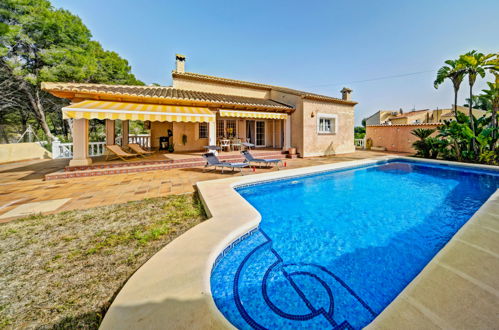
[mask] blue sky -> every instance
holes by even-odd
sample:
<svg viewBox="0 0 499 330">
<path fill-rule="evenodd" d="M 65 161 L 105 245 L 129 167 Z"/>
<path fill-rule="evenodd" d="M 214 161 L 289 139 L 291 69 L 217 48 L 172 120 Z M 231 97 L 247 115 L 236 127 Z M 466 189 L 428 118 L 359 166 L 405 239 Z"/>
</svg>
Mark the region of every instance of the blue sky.
<svg viewBox="0 0 499 330">
<path fill-rule="evenodd" d="M 63 7 L 80 16 L 98 41 L 108 50 L 114 50 L 129 61 L 136 76 L 146 83 L 171 84 L 171 71 L 174 67 L 174 55 L 178 52 L 187 56 L 186 71 L 283 86 L 339 97 L 339 91 L 344 85 L 353 89 L 352 98 L 360 103 L 356 108 L 356 122 L 380 109 L 419 109 L 451 106 L 453 98 L 451 84 L 447 83 L 436 91 L 433 87 L 435 72 L 445 61 L 474 48 L 482 52 L 499 51 L 499 0 L 476 0 L 472 2 L 460 0 L 376 1 L 272 1 L 218 1 L 86 0 L 51 0 L 55 7 Z M 468 91 L 467 85 L 463 83 L 459 104 L 463 103 Z M 477 90 L 486 85 L 483 81 L 477 84 Z"/>
</svg>

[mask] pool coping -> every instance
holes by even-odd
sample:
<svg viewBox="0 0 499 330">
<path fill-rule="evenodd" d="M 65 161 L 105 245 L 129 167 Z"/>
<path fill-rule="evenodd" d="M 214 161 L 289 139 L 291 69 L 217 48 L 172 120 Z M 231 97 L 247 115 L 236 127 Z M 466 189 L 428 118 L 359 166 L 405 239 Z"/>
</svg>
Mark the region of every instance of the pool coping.
<svg viewBox="0 0 499 330">
<path fill-rule="evenodd" d="M 472 168 L 499 170 L 494 166 L 462 163 L 397 156 L 382 156 L 380 157 L 300 168 L 246 176 L 241 176 L 209 181 L 198 182 L 197 187 L 209 219 L 187 231 L 162 249 L 150 259 L 128 280 L 111 305 L 101 325 L 102 329 L 121 328 L 130 329 L 139 327 L 146 328 L 212 328 L 234 328 L 225 318 L 217 308 L 211 295 L 210 286 L 210 276 L 213 265 L 223 251 L 238 242 L 239 238 L 258 226 L 262 216 L 235 191 L 234 187 L 263 181 L 283 179 L 291 177 L 375 164 L 395 159 L 401 159 L 426 163 L 443 164 Z M 457 244 L 455 238 L 481 218 L 496 217 L 499 224 L 499 218 L 493 215 L 499 214 L 499 191 L 498 189 L 425 267 L 419 274 L 368 327 L 375 328 L 388 328 L 398 325 L 403 326 L 415 321 L 440 327 L 447 327 L 449 323 L 417 302 L 413 292 L 432 269 L 435 263 L 439 264 L 441 255 Z M 499 225 L 497 233 L 499 239 Z"/>
</svg>

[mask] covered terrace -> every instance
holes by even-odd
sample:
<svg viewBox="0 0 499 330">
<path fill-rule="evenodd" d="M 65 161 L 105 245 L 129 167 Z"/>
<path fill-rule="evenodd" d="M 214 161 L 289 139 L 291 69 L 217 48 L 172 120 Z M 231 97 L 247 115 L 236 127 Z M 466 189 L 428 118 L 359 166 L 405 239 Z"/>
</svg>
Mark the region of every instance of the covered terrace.
<svg viewBox="0 0 499 330">
<path fill-rule="evenodd" d="M 199 155 L 207 145 L 227 144 L 227 140 L 232 141 L 248 142 L 262 149 L 286 149 L 290 147 L 290 115 L 295 109 L 291 106 L 265 99 L 183 90 L 170 87 L 150 86 L 123 86 L 92 84 L 60 83 L 43 83 L 42 88 L 55 96 L 71 100 L 72 104 L 62 109 L 63 117 L 72 121 L 73 153 L 70 166 L 90 166 L 93 161 L 89 154 L 89 120 L 96 119 L 105 120 L 105 145 L 121 144 L 124 149 L 130 141 L 136 142 L 161 154 L 168 152 L 169 146 L 173 145 L 174 153 Z M 134 141 L 129 132 L 130 121 L 142 121 L 149 132 L 149 138 Z M 121 128 L 121 135 L 118 140 L 115 131 L 118 122 Z M 230 141 L 227 151 L 235 151 L 231 144 L 238 145 Z"/>
</svg>

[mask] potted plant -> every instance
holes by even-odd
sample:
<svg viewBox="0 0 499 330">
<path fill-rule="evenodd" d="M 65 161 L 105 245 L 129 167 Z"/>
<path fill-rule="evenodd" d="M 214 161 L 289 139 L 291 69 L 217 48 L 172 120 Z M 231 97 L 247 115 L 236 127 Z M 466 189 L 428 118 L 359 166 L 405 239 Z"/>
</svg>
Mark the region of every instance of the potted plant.
<svg viewBox="0 0 499 330">
<path fill-rule="evenodd" d="M 296 148 L 294 147 L 290 147 L 292 148 L 288 148 L 288 154 L 291 155 L 295 155 L 296 153 Z"/>
<path fill-rule="evenodd" d="M 174 145 L 173 141 L 170 145 L 169 143 L 168 151 L 171 153 L 175 152 L 174 151 Z"/>
</svg>

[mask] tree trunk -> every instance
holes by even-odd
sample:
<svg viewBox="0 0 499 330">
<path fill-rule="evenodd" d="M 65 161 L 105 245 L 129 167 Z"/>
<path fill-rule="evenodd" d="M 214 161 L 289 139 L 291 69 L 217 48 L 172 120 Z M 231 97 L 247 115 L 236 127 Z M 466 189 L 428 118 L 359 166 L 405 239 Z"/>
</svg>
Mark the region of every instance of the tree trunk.
<svg viewBox="0 0 499 330">
<path fill-rule="evenodd" d="M 497 140 L 497 131 L 498 125 L 497 118 L 497 114 L 499 111 L 499 110 L 497 105 L 493 105 L 491 119 L 491 125 L 494 129 L 492 133 L 492 139 L 491 146 L 491 150 L 494 150 Z"/>
<path fill-rule="evenodd" d="M 458 142 L 454 142 L 455 144 L 456 156 L 458 161 L 461 161 L 462 160 L 460 148 Z"/>
<path fill-rule="evenodd" d="M 5 144 L 7 144 L 11 141 L 9 141 L 9 137 L 6 131 L 5 130 L 5 125 L 1 125 L 0 123 L 0 132 Z M 3 112 L 0 116 L 0 119 L 3 119 L 0 122 L 4 123 L 3 116 Z"/>
<path fill-rule="evenodd" d="M 28 124 L 28 116 L 26 116 L 23 109 L 20 109 L 19 112 L 21 125 L 22 129 L 22 133 L 26 132 Z M 27 141 L 27 137 L 25 134 L 23 137 L 23 141 L 21 142 L 25 142 Z"/>
<path fill-rule="evenodd" d="M 457 101 L 458 97 L 458 89 L 456 88 L 454 88 L 454 94 L 455 92 L 454 99 L 454 113 L 456 120 L 456 122 L 459 122 L 458 119 Z"/>
<path fill-rule="evenodd" d="M 474 135 L 471 141 L 472 145 L 472 149 L 475 153 L 476 154 L 477 153 L 476 146 L 476 142 L 475 137 L 476 133 L 475 132 L 475 128 L 472 110 L 473 109 L 472 104 L 472 96 L 473 98 L 472 90 L 473 84 L 470 83 L 470 94 L 469 111 L 470 123 L 470 127 Z"/>
<path fill-rule="evenodd" d="M 34 112 L 36 118 L 45 134 L 49 140 L 53 140 L 57 138 L 52 134 L 47 123 L 44 109 L 40 98 L 39 91 L 35 86 L 33 89 L 33 94 L 29 87 L 23 84 L 23 89 L 27 96 L 30 102 L 31 107 Z"/>
</svg>

